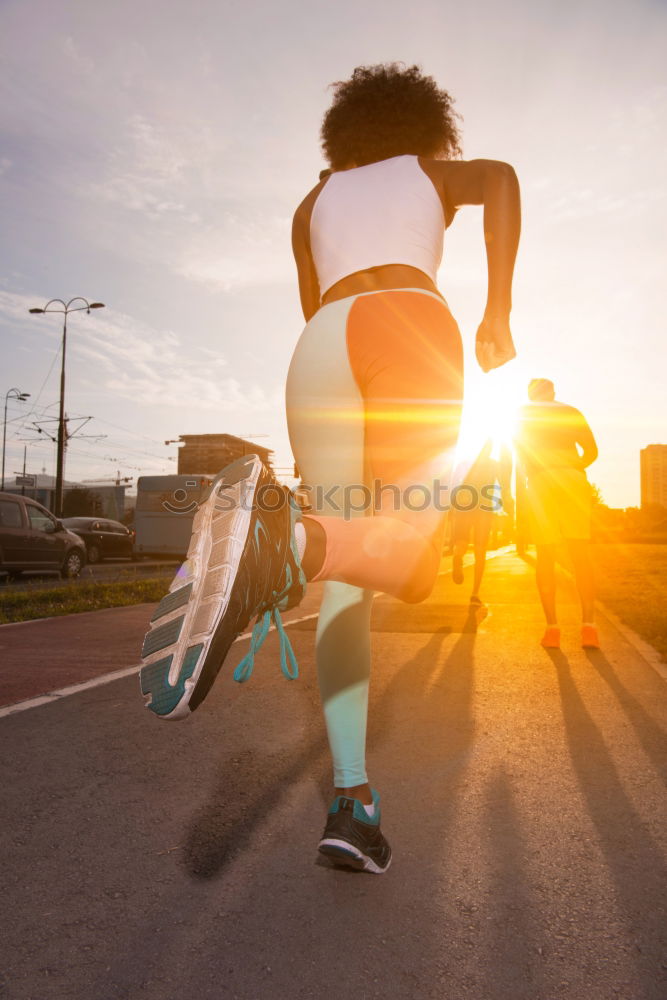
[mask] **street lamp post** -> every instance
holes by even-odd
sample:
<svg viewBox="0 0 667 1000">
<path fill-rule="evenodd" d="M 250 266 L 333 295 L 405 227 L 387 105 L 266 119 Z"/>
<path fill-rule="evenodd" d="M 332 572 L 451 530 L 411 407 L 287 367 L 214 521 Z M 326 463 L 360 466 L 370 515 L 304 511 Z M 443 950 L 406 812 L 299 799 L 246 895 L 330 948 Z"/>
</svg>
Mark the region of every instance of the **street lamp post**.
<svg viewBox="0 0 667 1000">
<path fill-rule="evenodd" d="M 58 312 L 64 315 L 63 328 L 60 392 L 60 401 L 57 446 L 57 461 L 54 512 L 57 518 L 62 516 L 62 511 L 64 472 L 65 424 L 64 414 L 67 317 L 70 312 L 85 310 L 88 314 L 93 309 L 103 308 L 105 304 L 98 302 L 89 303 L 84 297 L 74 297 L 66 303 L 59 299 L 52 299 L 42 308 L 32 308 L 28 311 L 33 314 L 39 314 L 51 312 Z M 72 304 L 78 301 L 85 303 L 79 307 Z M 57 303 L 61 308 L 52 304 Z"/>
<path fill-rule="evenodd" d="M 21 401 L 25 401 L 31 394 L 25 393 L 16 388 L 11 388 L 6 394 L 5 398 L 4 411 L 3 434 L 2 461 L 2 490 L 4 490 L 5 484 L 5 459 L 6 437 L 7 409 L 9 397 Z"/>
</svg>

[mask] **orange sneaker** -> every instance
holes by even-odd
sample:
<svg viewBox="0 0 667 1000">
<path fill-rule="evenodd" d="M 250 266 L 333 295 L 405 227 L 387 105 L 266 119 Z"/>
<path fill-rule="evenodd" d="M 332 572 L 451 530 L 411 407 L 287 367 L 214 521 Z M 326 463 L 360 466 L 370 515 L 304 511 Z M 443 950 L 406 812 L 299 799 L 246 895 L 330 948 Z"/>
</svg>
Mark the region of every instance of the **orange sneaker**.
<svg viewBox="0 0 667 1000">
<path fill-rule="evenodd" d="M 541 640 L 541 645 L 545 648 L 560 648 L 560 628 L 557 626 L 547 626 L 544 634 Z"/>
<path fill-rule="evenodd" d="M 599 649 L 600 645 L 598 633 L 596 626 L 591 624 L 586 624 L 582 626 L 581 633 L 581 644 L 583 648 L 592 649 Z"/>
</svg>

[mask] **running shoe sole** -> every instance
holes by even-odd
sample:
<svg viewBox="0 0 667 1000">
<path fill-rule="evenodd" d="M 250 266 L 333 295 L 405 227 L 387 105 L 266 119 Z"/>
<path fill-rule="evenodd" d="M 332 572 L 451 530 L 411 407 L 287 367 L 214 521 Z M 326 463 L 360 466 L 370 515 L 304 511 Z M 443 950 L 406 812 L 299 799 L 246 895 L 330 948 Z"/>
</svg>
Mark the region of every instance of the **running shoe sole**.
<svg viewBox="0 0 667 1000">
<path fill-rule="evenodd" d="M 390 868 L 392 858 L 390 857 L 385 867 L 381 867 L 360 850 L 346 841 L 333 838 L 325 838 L 319 843 L 318 850 L 336 864 L 361 871 L 367 871 L 373 874 L 383 874 Z"/>
<path fill-rule="evenodd" d="M 207 500 L 202 504 L 193 521 L 193 531 L 186 560 L 154 613 L 142 648 L 141 690 L 149 709 L 162 719 L 177 720 L 187 717 L 201 702 L 208 692 L 233 642 L 248 624 L 249 616 L 244 610 L 244 601 L 235 591 L 236 578 L 253 519 L 253 500 L 263 468 L 261 460 L 255 454 L 238 460 L 221 472 L 214 482 Z"/>
</svg>

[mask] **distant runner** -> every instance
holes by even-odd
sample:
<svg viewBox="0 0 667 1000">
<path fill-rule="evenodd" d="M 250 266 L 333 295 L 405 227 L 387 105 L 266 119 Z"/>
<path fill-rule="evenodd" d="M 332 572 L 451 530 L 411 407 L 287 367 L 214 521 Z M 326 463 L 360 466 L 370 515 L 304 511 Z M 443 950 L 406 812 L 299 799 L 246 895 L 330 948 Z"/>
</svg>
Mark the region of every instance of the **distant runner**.
<svg viewBox="0 0 667 1000">
<path fill-rule="evenodd" d="M 460 488 L 457 497 L 457 502 L 452 508 L 452 539 L 453 551 L 452 576 L 454 584 L 464 584 L 463 560 L 472 537 L 474 557 L 473 587 L 470 599 L 471 605 L 484 606 L 479 594 L 484 572 L 490 532 L 494 517 L 502 510 L 512 518 L 514 507 L 510 486 L 512 459 L 507 447 L 499 448 L 499 458 L 494 457 L 493 440 L 488 440 L 465 476 L 462 485 L 470 489 L 469 500 L 466 491 Z"/>
<path fill-rule="evenodd" d="M 594 577 L 590 550 L 592 493 L 584 470 L 598 457 L 598 449 L 591 429 L 579 410 L 555 400 L 554 384 L 548 379 L 533 379 L 528 386 L 529 404 L 521 409 L 516 441 L 518 461 L 518 477 L 525 484 L 532 534 L 536 545 L 537 557 L 536 582 L 548 625 L 541 641 L 545 648 L 560 648 L 560 632 L 556 612 L 556 545 L 566 543 L 574 567 L 575 579 L 582 607 L 581 643 L 584 648 L 599 648 L 598 634 L 594 621 Z"/>
</svg>

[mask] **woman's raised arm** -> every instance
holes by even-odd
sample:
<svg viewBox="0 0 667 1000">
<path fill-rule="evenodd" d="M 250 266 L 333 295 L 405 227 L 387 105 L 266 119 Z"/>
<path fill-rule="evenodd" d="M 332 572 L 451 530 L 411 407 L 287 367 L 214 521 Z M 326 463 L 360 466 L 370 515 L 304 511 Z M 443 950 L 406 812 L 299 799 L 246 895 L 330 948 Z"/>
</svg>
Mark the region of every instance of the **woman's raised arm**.
<svg viewBox="0 0 667 1000">
<path fill-rule="evenodd" d="M 481 367 L 486 371 L 504 364 L 515 356 L 509 323 L 512 300 L 512 278 L 520 232 L 520 200 L 519 185 L 514 169 L 507 163 L 491 160 L 443 161 L 442 170 L 445 201 L 451 215 L 462 205 L 481 203 L 484 207 L 484 236 L 487 254 L 488 274 L 487 302 L 483 318 L 477 333 L 476 354 Z"/>
</svg>

